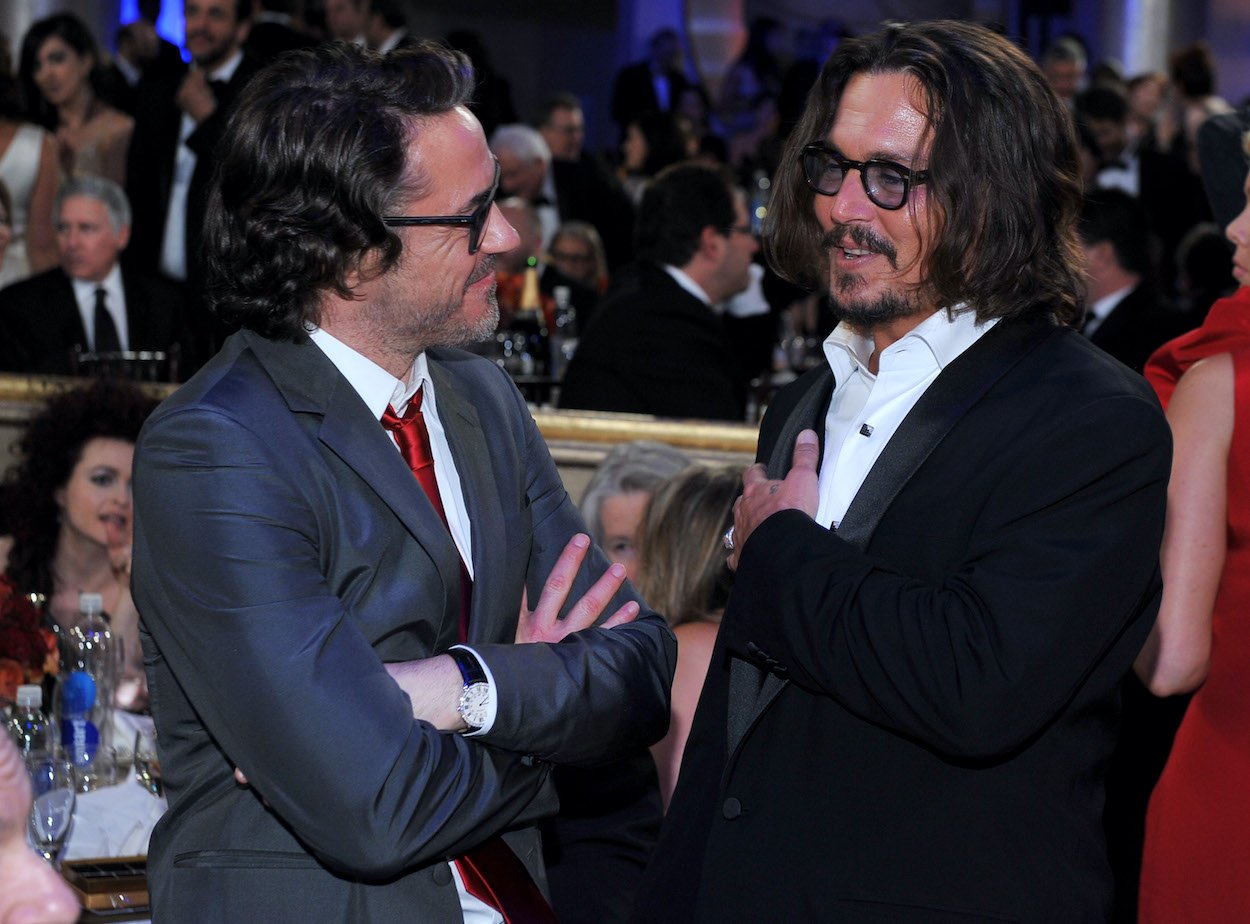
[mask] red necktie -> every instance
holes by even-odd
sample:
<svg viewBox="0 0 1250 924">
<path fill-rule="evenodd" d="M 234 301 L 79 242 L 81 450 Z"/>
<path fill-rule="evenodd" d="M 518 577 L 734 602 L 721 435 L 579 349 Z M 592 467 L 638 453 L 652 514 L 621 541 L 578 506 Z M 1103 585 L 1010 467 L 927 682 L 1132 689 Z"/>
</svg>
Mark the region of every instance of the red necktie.
<svg viewBox="0 0 1250 924">
<path fill-rule="evenodd" d="M 423 390 L 419 389 L 411 398 L 406 413 L 401 419 L 389 404 L 382 418 L 382 425 L 393 434 L 404 458 L 445 526 L 448 522 L 439 491 L 428 432 L 421 409 Z M 458 641 L 463 642 L 467 640 L 467 634 L 472 585 L 466 567 L 461 559 L 460 611 L 458 629 Z"/>
<path fill-rule="evenodd" d="M 498 835 L 454 860 L 467 893 L 502 913 L 507 924 L 555 924 L 556 919 L 549 905 L 517 856 Z M 382 418 L 382 425 L 393 434 L 404 458 L 446 526 L 448 522 L 439 492 L 428 432 L 421 409 L 423 393 L 419 388 L 410 401 L 405 415 L 400 419 L 389 405 Z M 459 640 L 466 641 L 471 586 L 467 571 L 461 559 L 461 601 Z"/>
</svg>

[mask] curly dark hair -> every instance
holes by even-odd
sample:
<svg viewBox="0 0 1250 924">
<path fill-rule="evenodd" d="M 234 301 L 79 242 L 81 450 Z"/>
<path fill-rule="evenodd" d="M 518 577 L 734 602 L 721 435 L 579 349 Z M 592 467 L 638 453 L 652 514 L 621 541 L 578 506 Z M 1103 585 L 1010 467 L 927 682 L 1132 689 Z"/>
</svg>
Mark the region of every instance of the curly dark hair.
<svg viewBox="0 0 1250 924">
<path fill-rule="evenodd" d="M 381 216 L 420 191 L 429 180 L 415 168 L 406 172 L 406 150 L 423 117 L 446 112 L 470 99 L 474 74 L 466 56 L 429 41 L 416 47 L 384 56 L 339 43 L 290 54 L 252 79 L 245 88 L 219 147 L 220 163 L 210 189 L 205 227 L 206 288 L 210 306 L 224 321 L 251 329 L 271 339 L 302 339 L 306 323 L 318 323 L 320 294 L 330 287 L 346 299 L 352 296 L 346 278 L 369 255 L 377 255 L 381 273 L 393 268 L 403 249 L 399 238 L 383 224 Z"/>
<path fill-rule="evenodd" d="M 1042 314 L 1067 323 L 1083 315 L 1083 270 L 1076 229 L 1081 197 L 1079 162 L 1071 118 L 1031 59 L 1007 39 L 982 26 L 957 20 L 893 24 L 878 33 L 842 43 L 825 65 L 801 119 L 790 136 L 774 184 L 774 196 L 765 223 L 765 252 L 775 269 L 786 278 L 813 287 L 829 264 L 799 156 L 804 145 L 825 139 L 833 126 L 842 92 L 854 75 L 902 72 L 916 78 L 930 123 L 931 146 L 927 200 L 936 217 L 937 236 L 927 256 L 924 294 L 934 303 L 949 307 L 965 301 L 981 320 Z"/>
<path fill-rule="evenodd" d="M 71 13 L 58 13 L 34 22 L 23 38 L 19 60 L 19 80 L 27 117 L 45 128 L 54 129 L 58 123 L 58 115 L 54 107 L 47 102 L 34 80 L 38 53 L 45 42 L 52 37 L 61 38 L 77 55 L 92 57 L 93 68 L 88 78 L 94 90 L 98 91 L 97 74 L 100 58 L 96 41 L 90 30 L 81 19 Z"/>
<path fill-rule="evenodd" d="M 22 592 L 52 593 L 51 563 L 55 554 L 59 531 L 59 512 L 53 495 L 68 482 L 86 444 L 96 438 L 113 438 L 134 443 L 146 418 L 155 408 L 158 401 L 126 380 L 99 379 L 87 385 L 55 394 L 31 420 L 14 448 L 19 460 L 8 470 L 0 489 L 0 507 L 4 513 L 4 531 L 13 537 L 7 571 Z"/>
</svg>

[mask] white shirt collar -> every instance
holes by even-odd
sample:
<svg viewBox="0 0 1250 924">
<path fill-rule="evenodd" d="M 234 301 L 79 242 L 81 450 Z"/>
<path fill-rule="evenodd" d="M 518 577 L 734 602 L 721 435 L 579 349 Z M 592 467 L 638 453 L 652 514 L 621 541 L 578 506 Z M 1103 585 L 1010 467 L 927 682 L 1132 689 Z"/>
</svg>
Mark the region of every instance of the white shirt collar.
<svg viewBox="0 0 1250 924">
<path fill-rule="evenodd" d="M 1088 307 L 1088 313 L 1100 322 L 1104 320 L 1115 308 L 1137 286 L 1130 284 L 1095 301 Z"/>
<path fill-rule="evenodd" d="M 404 38 L 407 34 L 407 29 L 401 28 L 391 33 L 380 45 L 377 50 L 379 54 L 386 54 L 393 50 Z"/>
<path fill-rule="evenodd" d="M 428 385 L 423 392 L 423 412 L 434 413 L 433 387 L 429 376 L 427 359 L 424 352 L 417 357 L 406 379 L 398 379 L 368 358 L 320 328 L 315 328 L 309 332 L 309 337 L 326 355 L 352 386 L 366 404 L 374 418 L 380 421 L 388 406 L 393 407 L 398 415 L 402 416 L 411 397 L 424 385 Z"/>
<path fill-rule="evenodd" d="M 943 369 L 996 323 L 998 319 L 991 319 L 983 324 L 977 322 L 975 314 L 962 302 L 954 308 L 954 319 L 943 308 L 935 312 L 882 352 L 878 368 L 886 367 L 899 353 L 919 345 L 923 346 L 939 369 Z M 824 344 L 824 352 L 837 381 L 841 382 L 847 373 L 857 369 L 870 376 L 868 364 L 874 348 L 874 341 L 843 322 L 837 325 Z"/>
<path fill-rule="evenodd" d="M 124 292 L 119 265 L 115 263 L 104 279 L 98 282 L 71 277 L 71 282 L 84 327 L 88 334 L 91 343 L 95 344 L 95 290 L 101 286 L 106 292 L 106 305 L 110 315 L 113 319 L 123 349 L 130 348 L 128 325 Z"/>
<path fill-rule="evenodd" d="M 710 307 L 712 307 L 712 302 L 704 290 L 687 274 L 682 270 L 674 266 L 666 264 L 661 264 L 662 268 L 669 274 L 680 287 Z"/>
<path fill-rule="evenodd" d="M 210 80 L 230 81 L 243 60 L 243 52 L 240 48 L 229 58 L 215 69 L 207 73 L 206 77 Z"/>
</svg>

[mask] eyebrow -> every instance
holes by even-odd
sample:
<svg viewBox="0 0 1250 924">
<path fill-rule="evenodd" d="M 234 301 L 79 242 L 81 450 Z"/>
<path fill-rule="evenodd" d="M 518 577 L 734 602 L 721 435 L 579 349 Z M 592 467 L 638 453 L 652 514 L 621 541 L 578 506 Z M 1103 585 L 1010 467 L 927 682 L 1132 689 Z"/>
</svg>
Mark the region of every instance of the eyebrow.
<svg viewBox="0 0 1250 924">
<path fill-rule="evenodd" d="M 879 161 L 884 161 L 896 164 L 906 169 L 916 172 L 924 172 L 915 167 L 911 157 L 904 155 L 899 152 L 885 149 L 878 149 L 870 152 L 867 157 L 863 159 L 864 162 Z M 848 156 L 837 146 L 826 142 L 823 146 L 844 158 Z"/>
</svg>

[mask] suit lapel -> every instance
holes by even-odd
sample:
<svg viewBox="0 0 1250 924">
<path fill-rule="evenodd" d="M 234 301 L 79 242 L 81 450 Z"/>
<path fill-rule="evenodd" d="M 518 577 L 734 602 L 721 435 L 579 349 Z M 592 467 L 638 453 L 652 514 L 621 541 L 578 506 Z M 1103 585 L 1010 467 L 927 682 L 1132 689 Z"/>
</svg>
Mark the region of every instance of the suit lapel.
<svg viewBox="0 0 1250 924">
<path fill-rule="evenodd" d="M 1060 333 L 1058 328 L 1046 321 L 1002 322 L 996 325 L 941 372 L 905 418 L 866 477 L 838 527 L 838 536 L 863 551 L 891 503 L 949 431 L 1013 366 L 1048 337 Z M 728 753 L 732 755 L 754 723 L 789 682 L 735 657 L 730 665 L 728 720 Z M 833 384 L 831 375 L 820 377 L 800 400 L 782 428 L 768 460 L 769 478 L 782 478 L 789 469 L 794 441 L 801 429 L 813 427 L 823 434 L 823 416 Z"/>
<path fill-rule="evenodd" d="M 358 475 L 391 510 L 431 558 L 444 585 L 446 600 L 459 600 L 459 556 L 448 532 L 414 476 L 378 422 L 373 419 L 362 399 L 315 344 L 275 343 L 245 331 L 241 333 L 268 371 L 292 412 L 321 416 L 317 434 L 322 443 Z M 444 622 L 457 619 L 455 609 L 444 612 Z"/>
<path fill-rule="evenodd" d="M 472 534 L 473 590 L 469 624 L 469 642 L 512 641 L 511 637 L 502 640 L 493 634 L 501 623 L 492 610 L 492 606 L 508 597 L 496 583 L 507 570 L 501 566 L 500 558 L 507 547 L 501 536 L 485 534 L 483 524 L 500 524 L 503 518 L 489 447 L 474 406 L 457 388 L 457 384 L 441 363 L 431 356 L 429 371 L 436 390 L 439 418 L 449 443 L 459 478 Z"/>
</svg>

